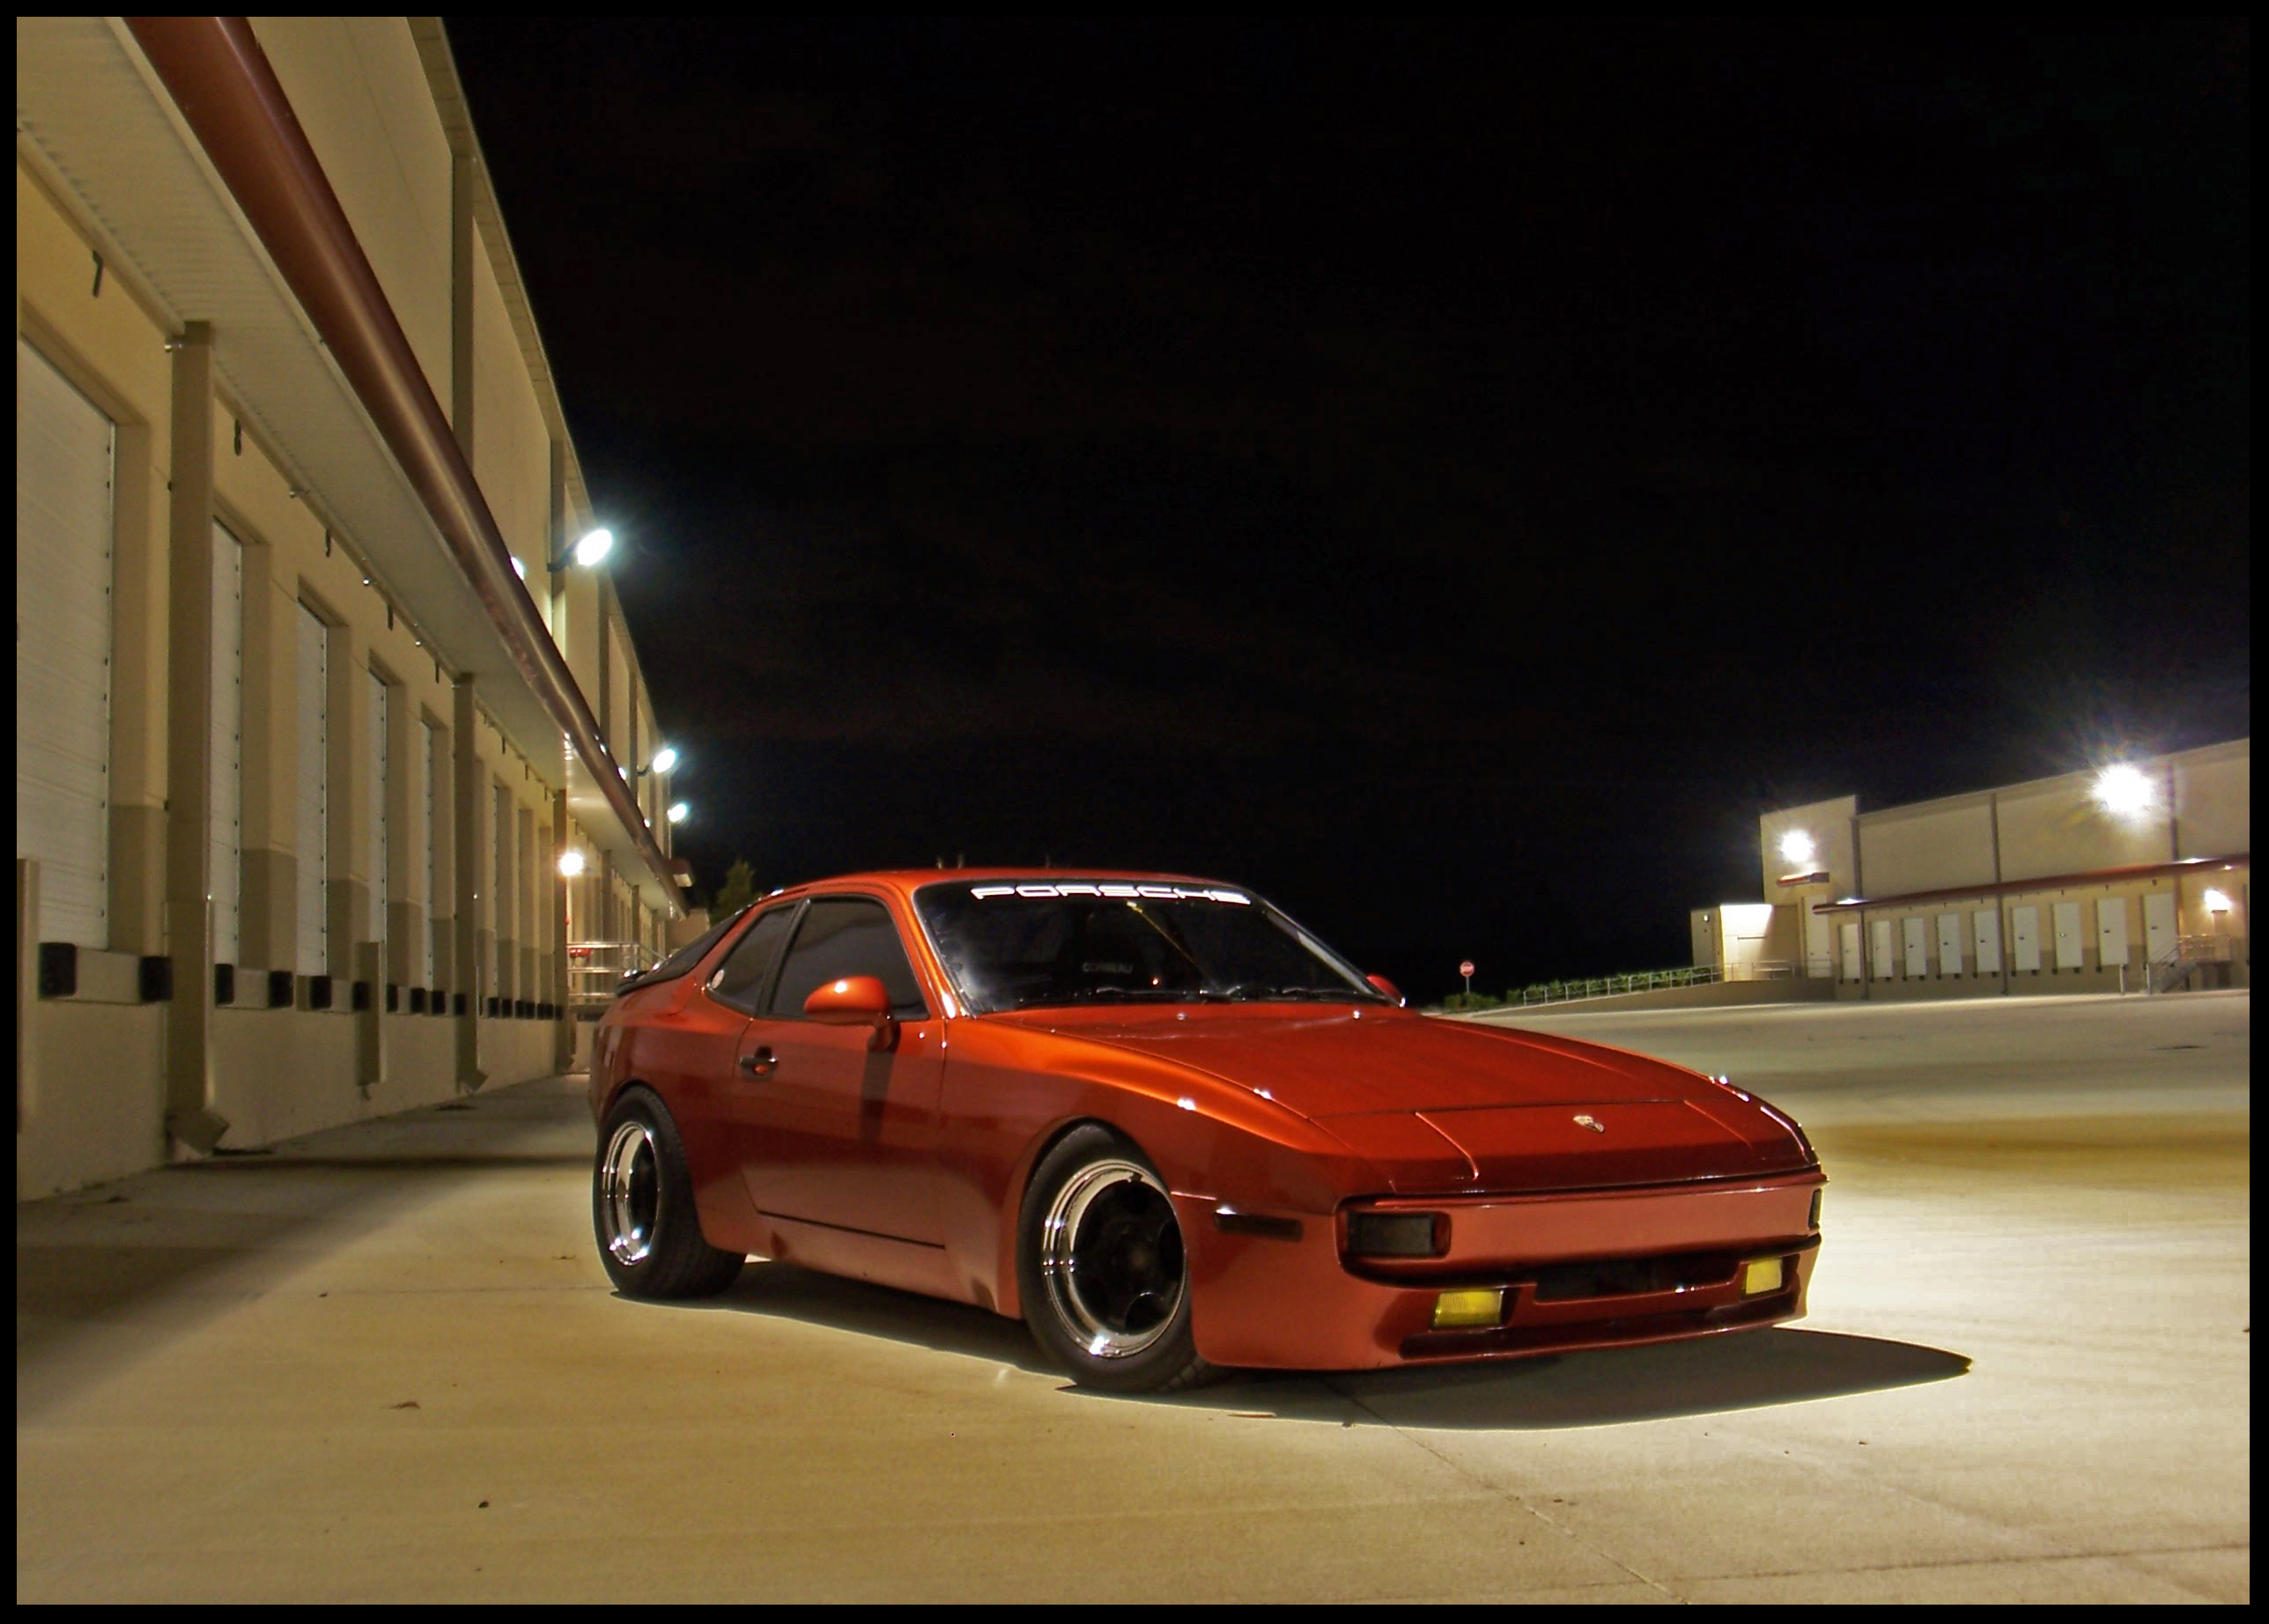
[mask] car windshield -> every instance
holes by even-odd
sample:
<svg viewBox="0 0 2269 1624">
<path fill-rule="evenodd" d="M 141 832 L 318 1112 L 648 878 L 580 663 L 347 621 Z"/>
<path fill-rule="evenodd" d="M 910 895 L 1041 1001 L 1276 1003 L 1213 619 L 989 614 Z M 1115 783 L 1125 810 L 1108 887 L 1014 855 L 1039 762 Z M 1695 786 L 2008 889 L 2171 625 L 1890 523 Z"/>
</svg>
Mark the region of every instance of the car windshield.
<svg viewBox="0 0 2269 1624">
<path fill-rule="evenodd" d="M 1385 1001 L 1355 968 L 1259 898 L 1233 889 L 1186 882 L 1002 879 L 948 882 L 927 886 L 916 893 L 916 910 L 970 1013 L 987 1014 L 1042 1006 L 1228 1001 Z"/>
</svg>

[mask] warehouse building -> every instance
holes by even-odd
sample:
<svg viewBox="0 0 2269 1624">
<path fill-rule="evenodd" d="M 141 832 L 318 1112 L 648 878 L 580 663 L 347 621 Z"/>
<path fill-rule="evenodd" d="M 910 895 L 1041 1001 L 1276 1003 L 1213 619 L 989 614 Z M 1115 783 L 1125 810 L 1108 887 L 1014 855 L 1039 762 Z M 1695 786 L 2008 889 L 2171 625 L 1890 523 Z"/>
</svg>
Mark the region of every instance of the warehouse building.
<svg viewBox="0 0 2269 1624">
<path fill-rule="evenodd" d="M 1787 979 L 1793 995 L 1881 1000 L 2080 992 L 2144 993 L 2250 984 L 2250 741 L 2241 740 L 1905 806 L 1861 812 L 1853 795 L 1766 812 L 1758 822 L 1763 902 L 1724 904 L 1692 913 L 1696 965 L 1715 966 L 1728 981 Z"/>
<path fill-rule="evenodd" d="M 437 19 L 292 18 L 19 18 L 17 25 L 18 698 L 17 1120 L 18 1199 L 556 1072 L 572 1054 L 571 963 L 625 963 L 664 947 L 686 875 L 669 853 L 669 758 L 604 565 L 572 547 L 600 528 Z"/>
</svg>

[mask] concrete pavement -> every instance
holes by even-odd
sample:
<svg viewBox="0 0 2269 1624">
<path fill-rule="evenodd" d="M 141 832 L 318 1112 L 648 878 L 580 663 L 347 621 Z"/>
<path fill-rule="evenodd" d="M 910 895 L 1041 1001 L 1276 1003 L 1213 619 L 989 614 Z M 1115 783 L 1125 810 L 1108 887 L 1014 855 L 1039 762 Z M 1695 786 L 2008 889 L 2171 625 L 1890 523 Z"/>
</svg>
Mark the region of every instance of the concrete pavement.
<svg viewBox="0 0 2269 1624">
<path fill-rule="evenodd" d="M 1085 1395 L 1042 1363 L 1020 1325 L 975 1310 L 762 1265 L 714 1303 L 670 1308 L 617 1299 L 595 1259 L 587 1205 L 591 1131 L 576 1079 L 555 1080 L 18 1207 L 18 1600 L 1824 1600 L 2244 1601 L 2250 1595 L 2250 999 L 2243 994 L 1525 1016 L 1525 1023 L 1660 1052 L 1749 1083 L 1806 1122 L 1829 1169 L 1825 1247 L 1804 1323 L 1688 1345 L 1482 1367 L 1346 1377 L 1254 1376 L 1163 1401 Z"/>
</svg>

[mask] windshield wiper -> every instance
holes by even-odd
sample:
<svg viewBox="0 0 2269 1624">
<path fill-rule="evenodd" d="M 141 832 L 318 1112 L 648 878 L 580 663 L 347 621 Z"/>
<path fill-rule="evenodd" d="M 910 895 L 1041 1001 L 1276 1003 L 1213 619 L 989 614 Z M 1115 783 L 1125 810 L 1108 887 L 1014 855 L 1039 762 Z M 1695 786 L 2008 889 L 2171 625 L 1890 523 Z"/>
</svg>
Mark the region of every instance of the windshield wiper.
<svg viewBox="0 0 2269 1624">
<path fill-rule="evenodd" d="M 1205 995 L 1240 1001 L 1353 1001 L 1364 999 L 1367 995 L 1350 987 L 1280 986 L 1255 982 L 1237 983 L 1226 988 L 1208 989 Z"/>
</svg>

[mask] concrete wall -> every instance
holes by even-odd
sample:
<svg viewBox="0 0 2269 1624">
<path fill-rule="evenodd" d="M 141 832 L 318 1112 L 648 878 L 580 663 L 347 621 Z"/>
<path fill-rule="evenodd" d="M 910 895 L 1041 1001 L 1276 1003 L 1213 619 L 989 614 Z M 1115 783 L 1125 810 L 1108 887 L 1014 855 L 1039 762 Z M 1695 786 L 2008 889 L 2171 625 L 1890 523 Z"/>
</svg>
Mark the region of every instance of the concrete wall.
<svg viewBox="0 0 2269 1624">
<path fill-rule="evenodd" d="M 1785 836 L 1800 831 L 1812 840 L 1816 854 L 1812 868 L 1827 872 L 1837 895 L 1855 895 L 1859 884 L 1854 875 L 1852 820 L 1857 813 L 1857 797 L 1849 795 L 1768 812 L 1760 818 L 1760 862 L 1762 895 L 1769 900 L 1779 901 L 1783 880 L 1792 873 L 1792 864 L 1781 850 Z"/>
<path fill-rule="evenodd" d="M 447 410 L 452 399 L 451 289 L 451 153 L 405 18 L 263 17 L 250 18 L 252 27 L 435 394 Z"/>
<path fill-rule="evenodd" d="M 17 330 L 116 423 L 113 600 L 109 941 L 76 955 L 76 985 L 41 985 L 41 949 L 20 902 L 38 865 L 20 860 L 18 955 L 18 1194 L 23 1200 L 127 1173 L 181 1154 L 185 1102 L 226 1121 L 221 1145 L 238 1148 L 447 1097 L 474 1081 L 514 1081 L 556 1070 L 567 1022 L 544 1013 L 558 998 L 558 917 L 566 904 L 553 830 L 565 762 L 528 760 L 504 741 L 471 685 L 420 642 L 418 603 L 389 602 L 326 491 L 296 489 L 290 414 L 264 410 L 259 351 L 215 366 L 211 336 L 142 303 L 117 271 L 96 285 L 98 241 L 113 268 L 148 249 L 101 238 L 117 227 L 76 193 L 70 166 L 38 168 L 19 151 L 17 183 Z M 565 509 L 566 451 L 555 446 L 540 385 L 506 308 L 507 251 L 463 223 L 465 156 L 454 152 L 407 19 L 269 18 L 253 26 L 437 398 L 462 422 L 477 478 L 546 621 L 622 759 L 656 734 L 627 633 L 602 576 L 544 570 L 563 527 L 579 534 L 591 516 Z M 200 626 L 203 572 L 171 563 L 216 518 L 244 544 L 239 950 L 217 970 L 198 897 L 203 869 L 179 868 L 184 824 L 206 816 L 170 779 L 214 746 L 205 698 L 174 705 L 176 626 Z M 324 975 L 297 975 L 299 868 L 296 639 L 304 607 L 326 626 L 329 702 Z M 589 912 L 661 945 L 669 903 L 595 862 Z M 372 676 L 388 687 L 385 895 L 372 857 Z M 432 890 L 418 833 L 427 776 L 438 770 L 443 794 L 432 825 Z M 640 785 L 663 840 L 662 780 Z M 456 941 L 462 912 L 473 950 Z M 592 849 L 571 819 L 568 841 Z"/>
<path fill-rule="evenodd" d="M 2116 812 L 2100 802 L 2096 769 L 1846 817 L 1857 841 L 1837 853 L 1827 838 L 1838 808 L 1856 805 L 1850 798 L 1765 813 L 1760 819 L 1760 855 L 1767 897 L 1789 902 L 1791 956 L 1801 956 L 1809 975 L 1832 978 L 1841 996 L 1917 998 L 2043 991 L 2120 991 L 2117 930 L 2104 934 L 2097 906 L 2110 902 L 2126 915 L 2126 986 L 2140 988 L 2150 951 L 2143 925 L 2143 897 L 2161 891 L 2176 900 L 2177 935 L 2216 966 L 2201 978 L 2214 985 L 2250 984 L 2249 865 L 2209 862 L 2250 853 L 2250 741 L 2240 740 L 2135 762 L 2150 792 L 2144 805 Z M 1778 841 L 1788 828 L 1806 828 L 1827 853 L 1830 883 L 1791 884 Z M 2058 906 L 2077 906 L 2086 926 L 2059 963 L 2052 948 Z M 1992 915 L 2002 963 L 1981 976 L 1977 914 Z M 2038 968 L 2015 962 L 2021 919 L 2047 944 Z M 1849 911 L 1836 904 L 1862 894 L 1879 905 Z M 1845 927 L 1857 926 L 1860 952 L 1847 952 Z M 2116 872 L 2154 866 L 2169 870 L 2153 876 Z M 1731 956 L 1722 939 L 1714 949 L 1721 963 Z M 2069 881 L 2032 888 L 2025 881 Z"/>
</svg>

